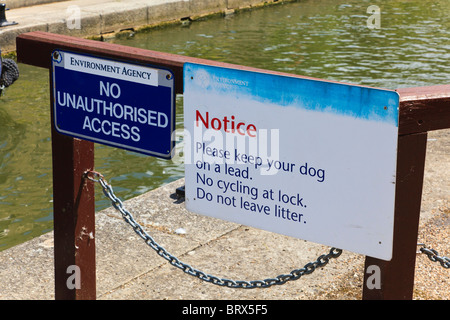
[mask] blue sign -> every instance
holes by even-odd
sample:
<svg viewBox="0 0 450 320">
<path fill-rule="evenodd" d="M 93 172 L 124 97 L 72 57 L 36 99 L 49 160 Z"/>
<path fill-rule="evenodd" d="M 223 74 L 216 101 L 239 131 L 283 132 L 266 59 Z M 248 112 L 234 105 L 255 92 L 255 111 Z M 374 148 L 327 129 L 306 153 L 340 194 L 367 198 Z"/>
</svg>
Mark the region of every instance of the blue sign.
<svg viewBox="0 0 450 320">
<path fill-rule="evenodd" d="M 57 50 L 52 53 L 53 99 L 54 124 L 56 129 L 59 133 L 86 140 L 166 159 L 172 158 L 174 143 L 171 135 L 175 129 L 175 106 L 174 75 L 168 70 L 96 57 L 88 55 Z"/>
</svg>

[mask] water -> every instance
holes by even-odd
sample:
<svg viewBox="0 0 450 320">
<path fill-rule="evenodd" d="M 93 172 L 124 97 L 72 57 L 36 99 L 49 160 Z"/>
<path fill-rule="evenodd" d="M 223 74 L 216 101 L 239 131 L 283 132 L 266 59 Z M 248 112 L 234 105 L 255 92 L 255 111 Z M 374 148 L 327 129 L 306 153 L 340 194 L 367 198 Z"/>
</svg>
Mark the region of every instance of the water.
<svg viewBox="0 0 450 320">
<path fill-rule="evenodd" d="M 110 40 L 124 45 L 281 71 L 325 79 L 392 89 L 403 87 L 449 84 L 450 38 L 450 8 L 448 0 L 434 1 L 415 1 L 393 0 L 386 2 L 351 0 L 343 1 L 321 0 L 315 1 L 303 1 L 197 21 L 187 26 L 175 26 L 156 29 L 129 37 Z M 0 251 L 52 230 L 52 201 L 50 120 L 48 70 L 20 64 L 20 78 L 0 99 Z M 126 151 L 96 144 L 96 167 L 113 185 L 117 195 L 122 199 L 128 199 L 185 176 L 182 164 L 148 157 Z M 368 29 L 367 24 L 367 7 L 378 4 L 381 10 L 380 29 Z M 183 128 L 182 96 L 177 96 L 177 128 Z M 110 206 L 97 186 L 96 202 L 97 210 Z"/>
</svg>

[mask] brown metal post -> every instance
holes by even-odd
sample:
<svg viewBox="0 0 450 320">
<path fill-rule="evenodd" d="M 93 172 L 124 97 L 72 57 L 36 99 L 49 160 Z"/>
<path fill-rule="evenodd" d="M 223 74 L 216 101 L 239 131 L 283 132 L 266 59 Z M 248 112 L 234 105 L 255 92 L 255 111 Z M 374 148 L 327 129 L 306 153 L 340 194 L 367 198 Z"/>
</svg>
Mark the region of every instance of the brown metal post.
<svg viewBox="0 0 450 320">
<path fill-rule="evenodd" d="M 427 132 L 423 133 L 400 136 L 398 140 L 396 190 L 394 223 L 393 256 L 391 261 L 385 261 L 366 256 L 364 271 L 363 300 L 409 300 L 413 298 L 414 277 L 418 230 L 420 214 L 421 200 L 425 160 L 427 137 Z M 380 286 L 372 283 L 374 272 L 370 266 L 379 266 Z M 373 285 L 368 285 L 370 281 Z"/>
<path fill-rule="evenodd" d="M 53 112 L 51 112 L 53 177 L 54 215 L 54 255 L 55 277 L 55 299 L 78 300 L 96 299 L 95 233 L 95 211 L 94 188 L 93 182 L 84 178 L 84 172 L 94 168 L 94 143 L 69 137 L 57 133 L 54 127 Z M 53 87 L 52 74 L 50 70 L 50 91 L 51 105 L 53 102 Z"/>
</svg>

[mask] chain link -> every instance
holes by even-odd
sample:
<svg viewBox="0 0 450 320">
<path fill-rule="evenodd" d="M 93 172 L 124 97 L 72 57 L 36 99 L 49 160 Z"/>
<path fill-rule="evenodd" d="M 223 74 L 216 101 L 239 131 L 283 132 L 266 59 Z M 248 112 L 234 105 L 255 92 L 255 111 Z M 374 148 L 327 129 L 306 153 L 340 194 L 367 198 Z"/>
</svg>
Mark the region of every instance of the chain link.
<svg viewBox="0 0 450 320">
<path fill-rule="evenodd" d="M 163 247 L 156 242 L 142 227 L 134 218 L 129 211 L 124 208 L 123 203 L 120 199 L 116 197 L 112 188 L 106 181 L 102 175 L 95 171 L 89 171 L 84 174 L 90 180 L 99 183 L 103 190 L 104 195 L 110 199 L 114 208 L 119 211 L 124 219 L 143 240 L 162 257 L 172 265 L 182 270 L 183 272 L 207 282 L 217 285 L 232 288 L 244 288 L 248 289 L 259 288 L 266 288 L 275 285 L 281 285 L 287 282 L 300 279 L 304 275 L 312 274 L 317 268 L 324 267 L 333 258 L 338 258 L 342 253 L 342 249 L 331 248 L 328 254 L 324 254 L 318 257 L 316 261 L 308 263 L 302 268 L 293 270 L 288 274 L 279 275 L 274 278 L 270 278 L 262 280 L 245 281 L 220 278 L 203 272 L 187 264 L 182 262 L 176 257 L 171 254 Z"/>
<path fill-rule="evenodd" d="M 425 244 L 421 243 L 417 244 L 423 247 L 419 249 L 421 253 L 422 253 L 426 254 L 431 261 L 435 262 L 439 262 L 443 268 L 450 269 L 450 258 L 444 256 L 440 256 L 438 252 L 435 249 L 427 248 Z"/>
</svg>

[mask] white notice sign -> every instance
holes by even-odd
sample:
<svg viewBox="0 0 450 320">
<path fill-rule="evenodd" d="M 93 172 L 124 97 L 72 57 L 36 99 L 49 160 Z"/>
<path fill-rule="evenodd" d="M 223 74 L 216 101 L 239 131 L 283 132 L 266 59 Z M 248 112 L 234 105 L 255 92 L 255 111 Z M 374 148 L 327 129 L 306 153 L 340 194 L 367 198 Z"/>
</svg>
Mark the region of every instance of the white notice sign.
<svg viewBox="0 0 450 320">
<path fill-rule="evenodd" d="M 362 87 L 193 64 L 185 64 L 184 74 L 185 158 L 186 207 L 190 211 L 347 250 L 389 261 L 392 255 L 394 204 L 395 193 L 399 98 L 397 92 Z"/>
</svg>

